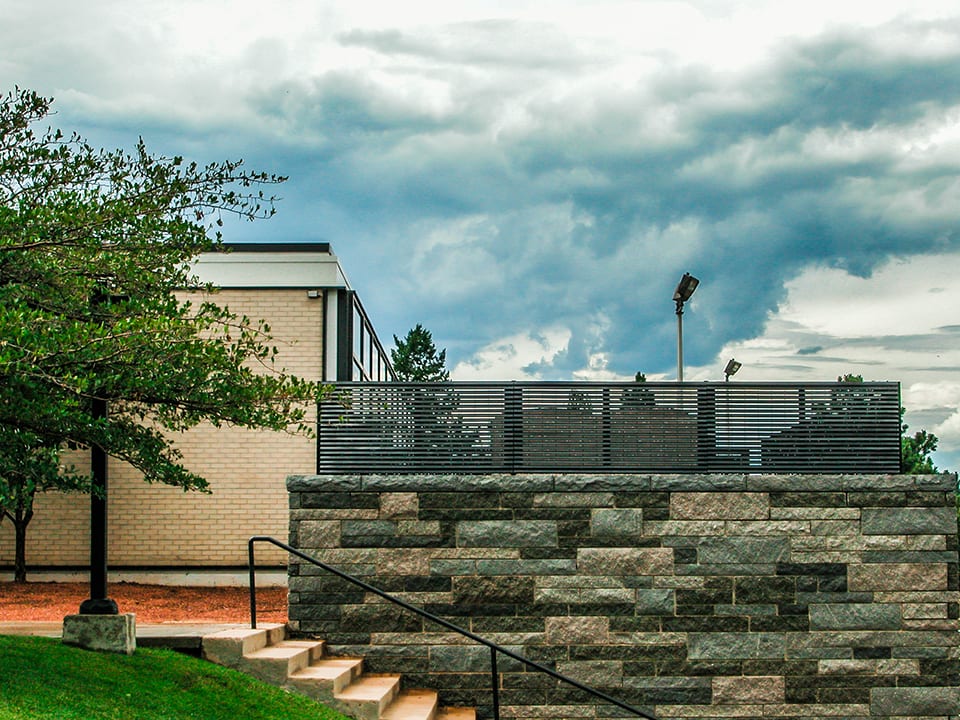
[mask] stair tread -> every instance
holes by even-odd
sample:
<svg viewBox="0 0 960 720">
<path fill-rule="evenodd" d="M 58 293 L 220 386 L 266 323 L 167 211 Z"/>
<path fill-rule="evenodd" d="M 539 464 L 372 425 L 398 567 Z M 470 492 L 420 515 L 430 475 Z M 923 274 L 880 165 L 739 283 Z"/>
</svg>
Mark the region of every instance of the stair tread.
<svg viewBox="0 0 960 720">
<path fill-rule="evenodd" d="M 387 707 L 380 720 L 431 720 L 435 714 L 437 702 L 437 693 L 429 690 L 405 690 Z"/>
<path fill-rule="evenodd" d="M 286 646 L 293 647 L 312 648 L 325 645 L 325 642 L 321 640 L 285 640 L 276 644 Z"/>
<path fill-rule="evenodd" d="M 371 701 L 380 702 L 383 697 L 395 692 L 400 680 L 398 675 L 363 675 L 353 683 L 335 696 L 338 700 L 359 702 L 364 701 Z"/>
<path fill-rule="evenodd" d="M 297 656 L 301 654 L 309 652 L 309 648 L 301 645 L 289 645 L 283 643 L 272 645 L 250 653 L 245 656 L 248 659 L 286 659 Z"/>
<path fill-rule="evenodd" d="M 440 709 L 434 720 L 475 720 L 476 716 L 475 709 L 466 707 L 449 707 Z"/>
<path fill-rule="evenodd" d="M 362 658 L 339 658 L 324 658 L 315 662 L 309 666 L 291 675 L 291 679 L 308 679 L 331 680 L 339 677 L 345 672 L 349 672 L 363 663 Z"/>
<path fill-rule="evenodd" d="M 281 623 L 272 623 L 268 624 L 262 624 L 256 629 L 245 627 L 228 628 L 206 636 L 207 638 L 222 639 L 244 639 L 248 637 L 267 634 L 271 631 L 281 627 Z"/>
</svg>

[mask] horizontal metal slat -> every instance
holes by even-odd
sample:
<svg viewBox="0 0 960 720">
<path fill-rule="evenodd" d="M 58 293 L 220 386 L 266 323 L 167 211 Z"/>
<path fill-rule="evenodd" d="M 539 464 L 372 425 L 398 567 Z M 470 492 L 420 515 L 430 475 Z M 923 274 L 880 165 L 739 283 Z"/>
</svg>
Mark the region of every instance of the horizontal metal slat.
<svg viewBox="0 0 960 720">
<path fill-rule="evenodd" d="M 570 383 L 542 383 L 340 384 L 319 409 L 319 472 L 497 472 L 595 470 L 622 472 L 640 471 L 853 472 L 866 471 L 897 472 L 899 468 L 899 385 L 895 383 L 744 384 Z"/>
</svg>

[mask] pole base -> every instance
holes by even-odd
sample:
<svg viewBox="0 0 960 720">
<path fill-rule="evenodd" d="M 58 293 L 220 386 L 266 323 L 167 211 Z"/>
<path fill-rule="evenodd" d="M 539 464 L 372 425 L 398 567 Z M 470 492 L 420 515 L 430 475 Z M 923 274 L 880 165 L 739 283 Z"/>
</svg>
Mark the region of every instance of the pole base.
<svg viewBox="0 0 960 720">
<path fill-rule="evenodd" d="M 135 617 L 133 613 L 118 615 L 73 615 L 64 617 L 62 643 L 86 649 L 130 655 L 134 653 L 136 648 L 136 638 Z"/>
<path fill-rule="evenodd" d="M 116 602 L 109 598 L 89 598 L 81 603 L 79 610 L 80 615 L 118 615 L 118 607 Z"/>
</svg>

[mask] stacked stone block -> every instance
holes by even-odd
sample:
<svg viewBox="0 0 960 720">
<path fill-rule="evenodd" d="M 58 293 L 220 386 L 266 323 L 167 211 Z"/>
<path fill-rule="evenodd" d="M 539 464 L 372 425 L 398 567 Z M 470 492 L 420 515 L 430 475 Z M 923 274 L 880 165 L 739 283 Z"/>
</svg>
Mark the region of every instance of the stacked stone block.
<svg viewBox="0 0 960 720">
<path fill-rule="evenodd" d="M 605 475 L 294 476 L 289 479 L 292 545 L 527 657 L 664 718 L 947 718 L 959 715 L 956 476 L 758 475 Z M 490 712 L 489 651 L 301 562 L 290 565 L 290 617 L 296 631 L 323 636 L 337 653 L 364 655 L 373 672 L 400 672 L 411 685 L 438 689 L 443 704 L 478 706 L 482 717 Z M 501 716 L 544 719 L 623 717 L 623 713 L 511 661 L 500 659 Z"/>
</svg>

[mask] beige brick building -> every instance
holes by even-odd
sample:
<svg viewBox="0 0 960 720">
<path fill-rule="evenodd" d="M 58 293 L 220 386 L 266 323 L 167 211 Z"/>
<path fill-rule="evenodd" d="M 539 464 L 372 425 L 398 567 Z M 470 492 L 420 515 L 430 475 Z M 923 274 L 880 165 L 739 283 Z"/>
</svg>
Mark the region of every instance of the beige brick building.
<svg viewBox="0 0 960 720">
<path fill-rule="evenodd" d="M 186 466 L 209 480 L 212 494 L 188 493 L 170 486 L 146 484 L 132 467 L 111 458 L 108 464 L 108 559 L 113 570 L 228 568 L 246 565 L 246 539 L 253 534 L 269 534 L 285 540 L 288 524 L 285 479 L 288 474 L 316 472 L 316 440 L 281 433 L 202 425 L 179 436 L 175 442 L 183 453 Z M 220 288 L 214 300 L 237 313 L 269 322 L 279 354 L 278 364 L 287 371 L 306 378 L 332 381 L 354 379 L 387 380 L 392 372 L 380 343 L 329 244 L 248 244 L 232 246 L 230 252 L 201 255 L 195 267 L 198 277 Z M 27 564 L 32 569 L 86 568 L 89 562 L 89 496 L 50 493 L 37 497 L 35 516 L 28 530 Z M 0 524 L 0 568 L 13 566 L 13 528 L 9 522 Z M 279 552 L 269 556 L 263 549 L 263 561 L 282 565 L 286 560 Z M 72 459 L 79 467 L 90 462 L 82 453 Z"/>
</svg>

